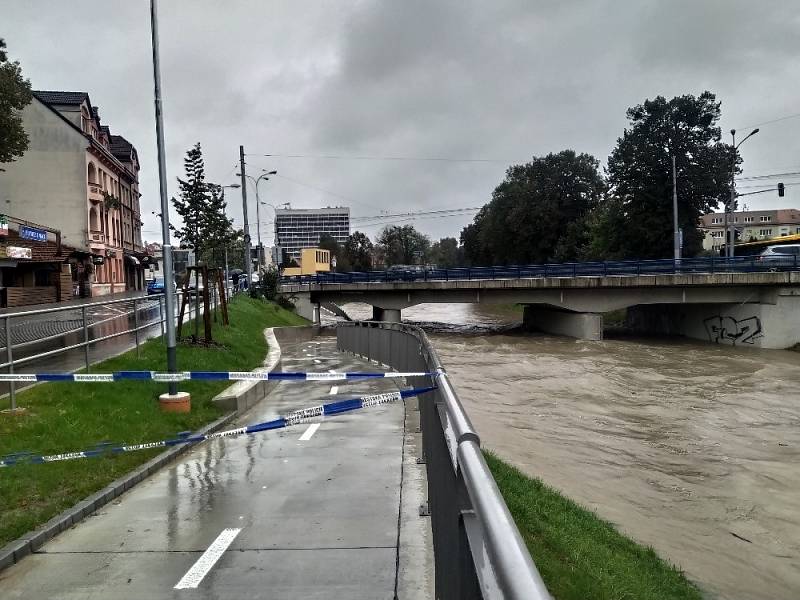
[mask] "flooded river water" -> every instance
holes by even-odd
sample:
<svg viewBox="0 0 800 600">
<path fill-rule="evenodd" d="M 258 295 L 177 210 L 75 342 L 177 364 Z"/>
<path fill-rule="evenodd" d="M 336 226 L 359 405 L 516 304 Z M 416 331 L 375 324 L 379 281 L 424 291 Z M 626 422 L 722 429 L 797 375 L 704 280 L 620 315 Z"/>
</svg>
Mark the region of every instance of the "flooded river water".
<svg viewBox="0 0 800 600">
<path fill-rule="evenodd" d="M 678 339 L 616 336 L 598 343 L 508 330 L 520 316 L 511 311 L 487 305 L 422 305 L 402 311 L 404 320 L 424 325 L 486 447 L 592 510 L 638 541 L 654 547 L 660 555 L 678 565 L 713 598 L 800 599 L 800 353 L 734 348 Z M 345 308 L 356 318 L 368 318 L 369 308 L 351 305 Z"/>
</svg>

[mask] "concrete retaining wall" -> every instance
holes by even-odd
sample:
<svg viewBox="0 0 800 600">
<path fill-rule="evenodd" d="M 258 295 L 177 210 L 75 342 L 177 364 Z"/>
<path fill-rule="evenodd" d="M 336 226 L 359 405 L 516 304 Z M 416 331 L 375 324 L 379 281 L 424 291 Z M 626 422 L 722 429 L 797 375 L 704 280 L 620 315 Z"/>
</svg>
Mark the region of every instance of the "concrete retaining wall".
<svg viewBox="0 0 800 600">
<path fill-rule="evenodd" d="M 679 335 L 720 344 L 773 349 L 786 349 L 800 342 L 800 320 L 796 318 L 800 311 L 800 295 L 792 288 L 779 290 L 774 303 L 714 304 L 686 305 L 643 305 L 629 308 L 626 325 L 638 333 Z"/>
<path fill-rule="evenodd" d="M 252 380 L 237 382 L 216 396 L 212 401 L 225 410 L 234 410 L 240 413 L 249 409 L 269 394 L 278 382 L 266 380 Z M 307 341 L 312 339 L 319 334 L 319 328 L 312 326 L 304 326 L 300 327 L 280 327 L 268 328 L 264 332 L 268 344 L 269 350 L 263 367 L 254 369 L 255 372 L 270 372 L 280 370 L 281 366 L 281 353 L 280 344 L 285 343 Z"/>
<path fill-rule="evenodd" d="M 598 341 L 603 339 L 603 318 L 601 314 L 593 313 L 580 313 L 567 311 L 536 305 L 525 305 L 523 316 L 523 326 L 528 329 L 587 340 Z"/>
</svg>

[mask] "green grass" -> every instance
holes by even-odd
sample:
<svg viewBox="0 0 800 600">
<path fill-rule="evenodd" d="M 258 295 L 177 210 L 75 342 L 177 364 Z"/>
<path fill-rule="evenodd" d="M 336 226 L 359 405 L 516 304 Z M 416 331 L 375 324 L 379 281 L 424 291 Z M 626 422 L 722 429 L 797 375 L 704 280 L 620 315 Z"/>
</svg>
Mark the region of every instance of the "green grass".
<svg viewBox="0 0 800 600">
<path fill-rule="evenodd" d="M 15 416 L 0 413 L 0 455 L 26 450 L 46 454 L 86 449 L 101 441 L 133 443 L 160 440 L 184 430 L 195 430 L 221 416 L 222 412 L 210 400 L 229 385 L 228 381 L 187 381 L 179 384 L 179 388 L 192 394 L 192 409 L 190 414 L 162 413 L 158 407 L 157 396 L 166 390 L 164 383 L 121 381 L 113 383 L 45 383 L 24 390 L 17 395 L 18 405 L 27 409 L 25 413 Z M 36 465 L 21 465 L 0 469 L 0 546 L 31 530 L 159 453 L 157 449 L 109 457 Z M 307 324 L 306 320 L 273 304 L 238 295 L 230 305 L 230 327 L 214 324 L 213 337 L 222 347 L 208 348 L 179 345 L 177 349 L 179 370 L 250 370 L 262 364 L 267 352 L 267 345 L 262 332 L 266 327 Z M 141 359 L 133 350 L 93 366 L 91 371 L 97 373 L 124 370 L 165 370 L 165 351 L 162 338 L 153 338 L 142 345 Z M 183 329 L 185 334 L 194 331 L 190 326 Z"/>
<path fill-rule="evenodd" d="M 528 477 L 490 452 L 486 452 L 486 460 L 534 560 L 551 594 L 558 600 L 670 600 L 699 599 L 702 595 L 696 586 L 684 577 L 682 572 L 659 557 L 653 549 L 640 545 L 618 532 L 613 525 L 575 503 L 536 479 Z"/>
</svg>

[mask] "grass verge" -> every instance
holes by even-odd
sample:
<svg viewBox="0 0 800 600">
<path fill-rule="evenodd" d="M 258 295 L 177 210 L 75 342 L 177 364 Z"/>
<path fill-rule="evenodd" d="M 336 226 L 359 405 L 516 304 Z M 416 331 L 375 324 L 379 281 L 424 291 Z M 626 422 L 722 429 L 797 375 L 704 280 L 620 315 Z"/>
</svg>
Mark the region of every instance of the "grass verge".
<svg viewBox="0 0 800 600">
<path fill-rule="evenodd" d="M 163 413 L 158 409 L 157 396 L 165 391 L 165 383 L 120 381 L 113 383 L 44 383 L 18 393 L 18 405 L 28 410 L 20 416 L 0 415 L 0 456 L 24 450 L 48 454 L 86 449 L 101 441 L 133 443 L 160 440 L 184 430 L 195 430 L 223 414 L 210 400 L 231 383 L 227 381 L 189 381 L 180 383 L 178 388 L 192 395 L 192 411 L 188 414 Z M 163 448 L 114 456 L 39 465 L 20 465 L 0 470 L 0 546 L 31 530 L 159 453 Z M 178 344 L 178 365 L 181 370 L 250 370 L 261 365 L 266 355 L 267 345 L 262 332 L 266 327 L 307 324 L 306 320 L 273 304 L 239 295 L 230 303 L 230 327 L 214 324 L 212 337 L 221 347 L 205 348 Z M 153 338 L 142 345 L 140 359 L 133 350 L 92 366 L 93 373 L 127 370 L 167 370 L 162 338 Z"/>
<path fill-rule="evenodd" d="M 528 477 L 490 452 L 485 452 L 486 459 L 502 494 L 543 579 L 556 600 L 693 600 L 702 598 L 700 591 L 681 571 L 659 557 L 652 548 L 645 547 L 619 533 L 612 524 L 599 518 L 596 514 L 579 506 L 539 480 Z"/>
</svg>

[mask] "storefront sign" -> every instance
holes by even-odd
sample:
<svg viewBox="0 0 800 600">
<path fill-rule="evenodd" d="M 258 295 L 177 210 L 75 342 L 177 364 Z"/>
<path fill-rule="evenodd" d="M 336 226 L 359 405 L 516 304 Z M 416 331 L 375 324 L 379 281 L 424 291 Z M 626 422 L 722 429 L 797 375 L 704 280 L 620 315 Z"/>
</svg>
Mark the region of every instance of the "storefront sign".
<svg viewBox="0 0 800 600">
<path fill-rule="evenodd" d="M 4 215 L 0 214 L 0 236 L 7 236 L 8 234 L 8 220 L 6 215 Z"/>
<path fill-rule="evenodd" d="M 27 259 L 32 259 L 32 252 L 31 248 L 18 247 L 12 246 L 8 246 L 6 249 L 7 256 L 10 258 Z"/>
<path fill-rule="evenodd" d="M 20 230 L 19 233 L 21 238 L 33 241 L 40 242 L 47 242 L 47 231 L 27 226 L 20 226 Z"/>
<path fill-rule="evenodd" d="M 104 262 L 104 257 L 99 255 L 92 255 L 92 263 L 98 265 L 102 265 Z"/>
</svg>

